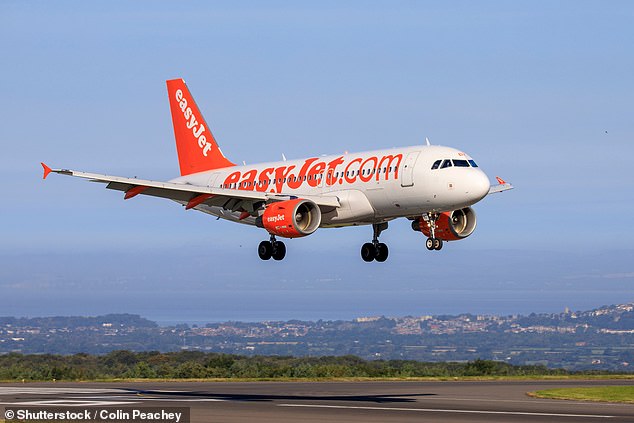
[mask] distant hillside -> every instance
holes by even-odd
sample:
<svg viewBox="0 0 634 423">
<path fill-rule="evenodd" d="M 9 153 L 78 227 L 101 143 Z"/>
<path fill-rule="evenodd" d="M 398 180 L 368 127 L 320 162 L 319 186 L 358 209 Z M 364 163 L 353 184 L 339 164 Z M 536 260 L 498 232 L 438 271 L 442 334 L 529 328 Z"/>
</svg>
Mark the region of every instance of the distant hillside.
<svg viewBox="0 0 634 423">
<path fill-rule="evenodd" d="M 63 316 L 27 318 L 23 317 L 4 317 L 0 316 L 0 327 L 7 327 L 11 326 L 18 327 L 30 327 L 44 329 L 59 329 L 64 328 L 75 329 L 85 327 L 107 326 L 112 327 L 123 327 L 152 328 L 159 327 L 156 323 L 149 320 L 133 314 L 106 314 L 108 315 L 90 317 L 78 316 Z"/>
<path fill-rule="evenodd" d="M 361 317 L 351 321 L 293 321 L 247 323 L 243 322 L 210 323 L 202 327 L 185 325 L 162 327 L 137 315 L 119 314 L 92 317 L 0 318 L 0 353 L 104 354 L 117 350 L 170 352 L 188 350 L 247 355 L 322 356 L 354 355 L 366 359 L 403 359 L 433 362 L 446 361 L 466 362 L 480 359 L 501 361 L 514 365 L 537 365 L 576 370 L 601 370 L 630 371 L 634 365 L 634 303 L 599 307 L 589 311 L 504 316 L 463 314 L 459 315 L 388 317 L 381 316 Z"/>
</svg>

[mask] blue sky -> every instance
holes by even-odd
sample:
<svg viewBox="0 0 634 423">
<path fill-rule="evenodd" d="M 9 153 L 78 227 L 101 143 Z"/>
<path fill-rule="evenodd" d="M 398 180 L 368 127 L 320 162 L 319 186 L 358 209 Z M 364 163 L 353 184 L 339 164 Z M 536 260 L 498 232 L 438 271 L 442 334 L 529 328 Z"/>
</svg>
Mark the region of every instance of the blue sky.
<svg viewBox="0 0 634 423">
<path fill-rule="evenodd" d="M 511 312 L 515 309 L 549 311 L 586 306 L 593 300 L 607 302 L 634 301 L 634 224 L 634 192 L 630 164 L 633 151 L 634 111 L 634 4 L 619 1 L 445 2 L 47 2 L 0 2 L 0 87 L 3 91 L 0 168 L 4 197 L 0 227 L 0 296 L 24 299 L 5 306 L 2 314 L 32 315 L 126 311 L 161 317 L 178 316 L 194 295 L 200 301 L 195 316 L 201 319 L 325 316 L 348 317 L 360 314 L 423 314 L 446 311 Z M 518 188 L 476 204 L 478 227 L 473 236 L 433 254 L 425 250 L 423 236 L 410 230 L 407 220 L 393 222 L 381 238 L 390 246 L 391 259 L 382 265 L 360 263 L 359 247 L 372 236 L 369 228 L 322 230 L 305 239 L 290 241 L 287 261 L 261 264 L 254 251 L 264 231 L 219 221 L 164 200 L 138 197 L 129 201 L 99 185 L 54 175 L 43 183 L 39 162 L 73 169 L 165 180 L 179 174 L 164 81 L 176 77 L 184 77 L 228 158 L 249 163 L 321 154 L 419 144 L 427 136 L 434 143 L 459 147 L 473 156 L 492 179 L 499 174 Z M 175 308 L 168 302 L 177 296 L 181 299 Z M 239 305 L 251 294 L 251 303 Z"/>
</svg>

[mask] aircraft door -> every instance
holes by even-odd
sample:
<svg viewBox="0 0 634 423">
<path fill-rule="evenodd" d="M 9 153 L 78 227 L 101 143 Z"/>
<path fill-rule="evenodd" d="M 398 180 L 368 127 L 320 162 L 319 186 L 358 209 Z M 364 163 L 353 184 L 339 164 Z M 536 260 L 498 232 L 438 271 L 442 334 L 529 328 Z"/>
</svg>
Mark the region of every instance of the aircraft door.
<svg viewBox="0 0 634 423">
<path fill-rule="evenodd" d="M 212 173 L 208 181 L 207 186 L 211 188 L 215 187 L 215 184 L 217 179 L 219 175 L 219 173 Z"/>
<path fill-rule="evenodd" d="M 409 187 L 414 185 L 413 172 L 415 163 L 420 153 L 420 151 L 409 152 L 406 158 L 401 173 L 401 187 Z"/>
</svg>

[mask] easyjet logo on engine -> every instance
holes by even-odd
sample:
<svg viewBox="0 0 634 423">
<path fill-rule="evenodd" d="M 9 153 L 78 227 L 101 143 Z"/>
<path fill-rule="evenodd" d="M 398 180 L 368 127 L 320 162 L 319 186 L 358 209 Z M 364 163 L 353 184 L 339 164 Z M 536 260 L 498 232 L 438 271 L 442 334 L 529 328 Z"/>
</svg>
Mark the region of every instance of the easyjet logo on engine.
<svg viewBox="0 0 634 423">
<path fill-rule="evenodd" d="M 285 216 L 283 214 L 279 214 L 275 216 L 271 216 L 266 218 L 267 222 L 272 223 L 276 223 L 280 221 L 284 221 L 285 220 Z"/>
<path fill-rule="evenodd" d="M 399 177 L 399 170 L 402 159 L 402 154 L 349 158 L 340 156 L 328 162 L 322 161 L 318 158 L 307 158 L 298 170 L 298 165 L 284 166 L 233 172 L 226 177 L 222 187 L 261 192 L 281 193 L 285 187 L 292 189 L 297 189 L 306 184 L 311 187 L 318 187 L 323 183 L 327 186 L 350 184 L 360 181 L 366 183 L 374 180 L 378 182 L 382 179 L 386 181 L 391 179 L 396 181 Z"/>
<path fill-rule="evenodd" d="M 189 108 L 187 99 L 183 97 L 183 93 L 181 89 L 178 89 L 175 93 L 175 97 L 178 102 L 186 122 L 186 127 L 192 130 L 192 133 L 196 139 L 199 147 L 206 158 L 213 145 L 207 141 L 206 135 L 204 135 L 205 129 L 204 125 L 198 122 L 197 118 L 190 107 Z"/>
</svg>

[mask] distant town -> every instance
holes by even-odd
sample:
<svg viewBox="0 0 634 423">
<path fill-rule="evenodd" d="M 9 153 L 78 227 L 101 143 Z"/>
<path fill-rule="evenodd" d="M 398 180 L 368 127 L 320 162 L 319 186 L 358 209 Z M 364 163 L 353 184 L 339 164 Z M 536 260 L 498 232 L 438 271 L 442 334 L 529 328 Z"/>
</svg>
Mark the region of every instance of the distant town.
<svg viewBox="0 0 634 423">
<path fill-rule="evenodd" d="M 314 356 L 351 355 L 373 360 L 389 360 L 448 361 L 465 362 L 479 359 L 501 361 L 514 365 L 544 365 L 550 368 L 563 368 L 569 370 L 634 371 L 634 303 L 599 307 L 588 311 L 565 311 L 561 313 L 500 316 L 463 314 L 455 315 L 390 317 L 378 316 L 359 317 L 351 321 L 301 321 L 297 320 L 253 323 L 241 322 L 210 323 L 202 326 L 184 324 L 165 327 L 137 315 L 115 314 L 92 317 L 52 317 L 30 318 L 0 317 L 0 354 L 18 353 L 27 354 L 103 354 L 117 350 L 165 352 L 187 350 L 246 355 Z"/>
</svg>

